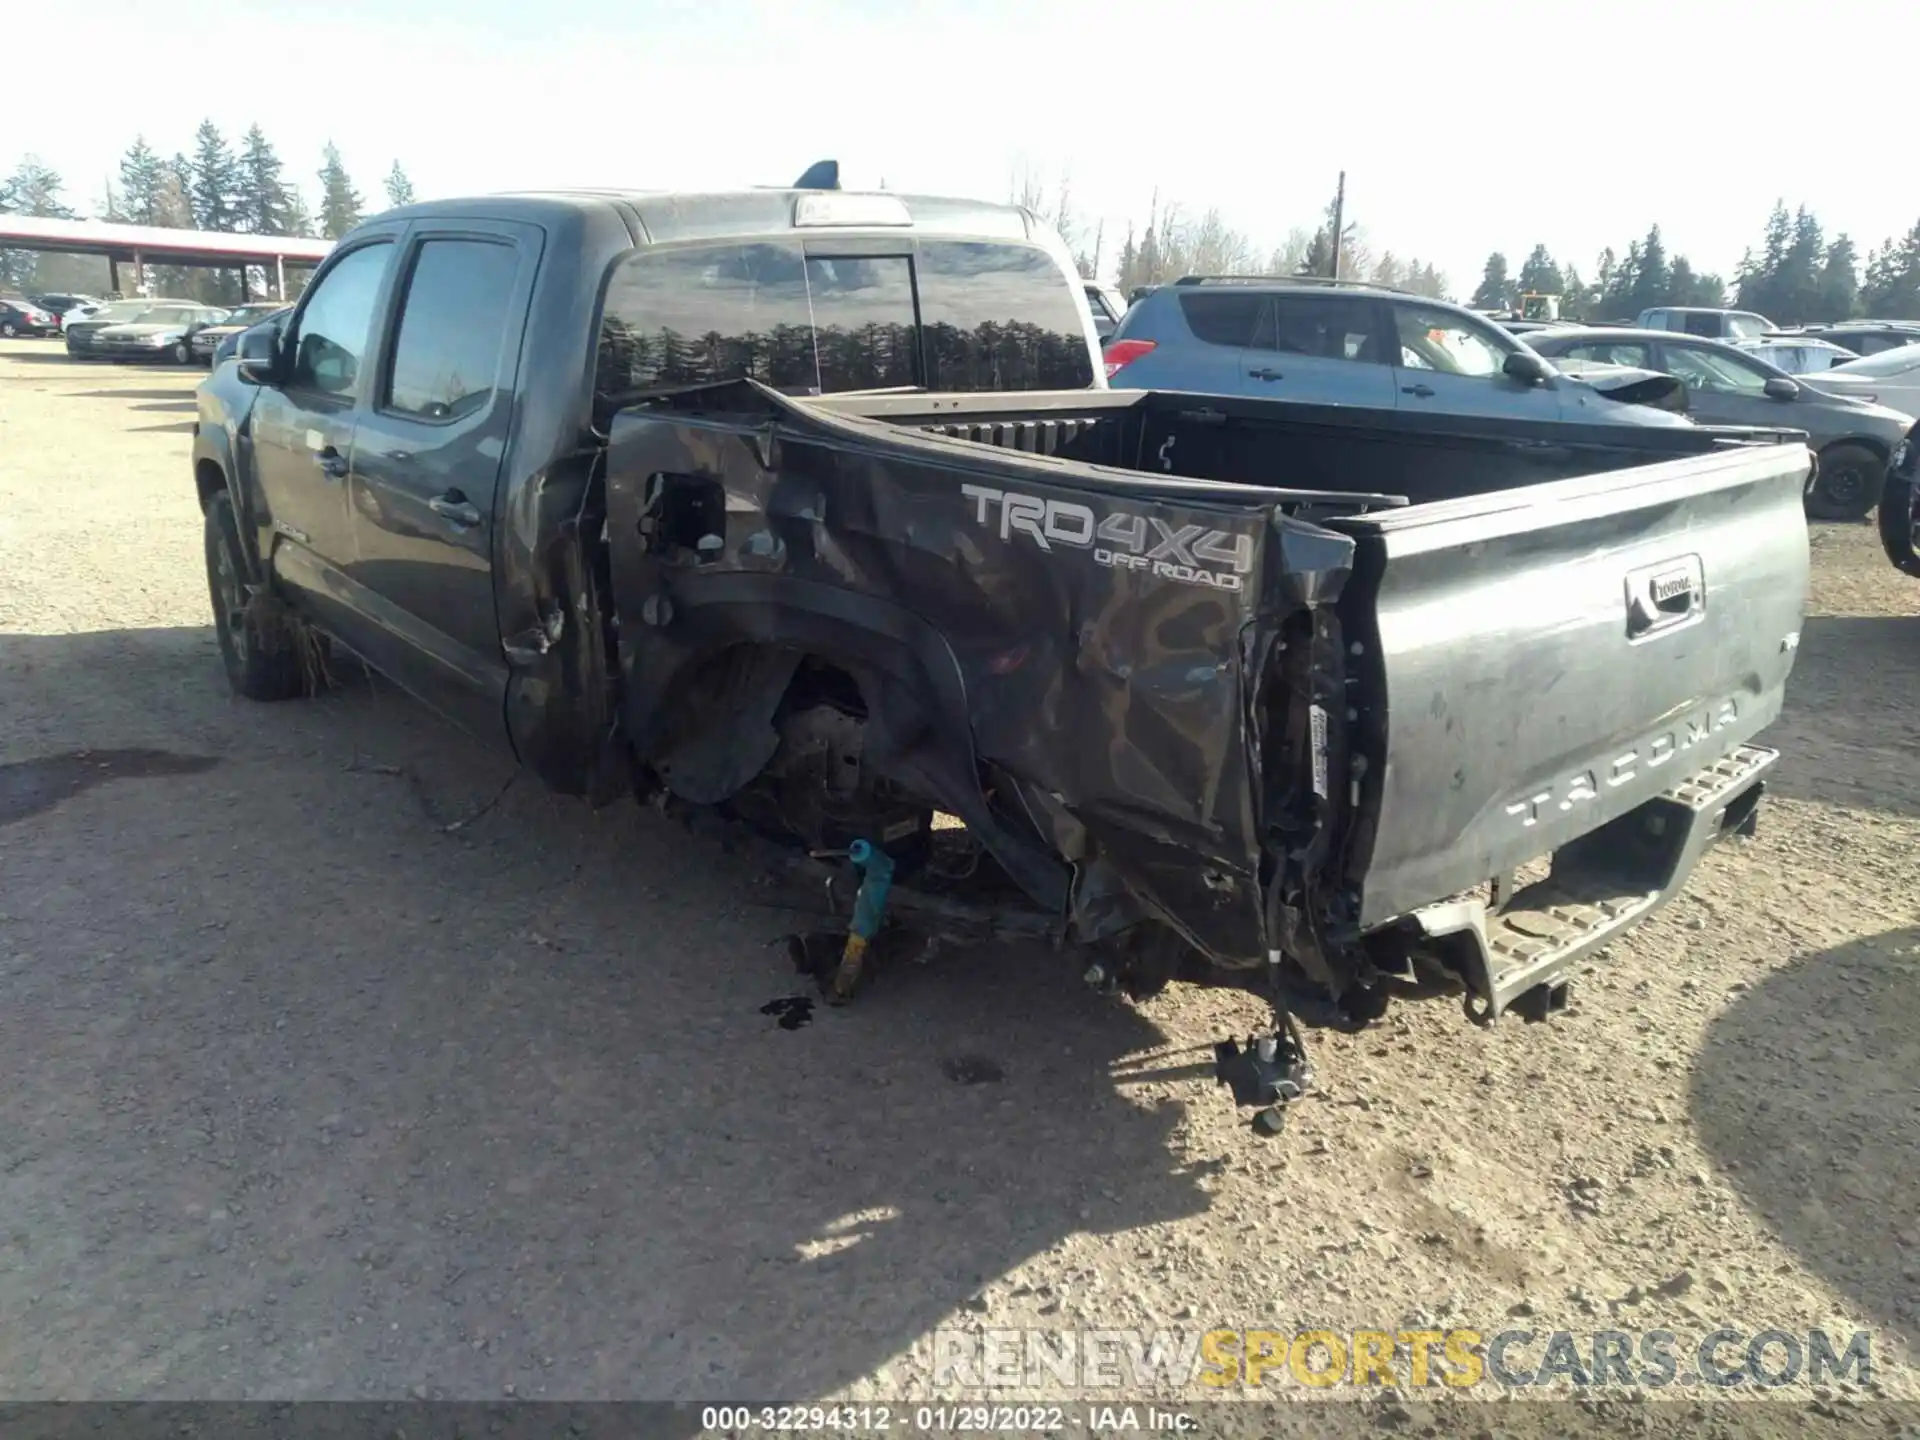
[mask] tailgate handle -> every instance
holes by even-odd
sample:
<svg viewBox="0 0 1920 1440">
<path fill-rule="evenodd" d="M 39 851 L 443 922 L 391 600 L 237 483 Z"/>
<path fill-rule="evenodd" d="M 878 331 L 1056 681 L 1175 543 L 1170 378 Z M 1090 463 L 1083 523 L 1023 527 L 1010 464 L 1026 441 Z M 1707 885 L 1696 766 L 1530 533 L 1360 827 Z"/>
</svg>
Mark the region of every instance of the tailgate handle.
<svg viewBox="0 0 1920 1440">
<path fill-rule="evenodd" d="M 1699 618 L 1705 611 L 1704 569 L 1699 555 L 1687 555 L 1629 572 L 1625 579 L 1628 639 L 1637 640 L 1678 628 Z"/>
</svg>

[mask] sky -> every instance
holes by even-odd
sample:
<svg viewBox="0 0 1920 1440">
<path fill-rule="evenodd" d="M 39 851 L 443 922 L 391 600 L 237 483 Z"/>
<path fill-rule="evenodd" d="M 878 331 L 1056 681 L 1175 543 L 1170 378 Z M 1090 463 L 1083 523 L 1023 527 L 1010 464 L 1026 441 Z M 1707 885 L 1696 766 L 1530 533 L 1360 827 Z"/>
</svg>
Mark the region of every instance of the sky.
<svg viewBox="0 0 1920 1440">
<path fill-rule="evenodd" d="M 397 158 L 425 198 L 555 185 L 698 189 L 790 183 L 814 159 L 837 158 L 845 185 L 1005 200 L 1018 172 L 1069 180 L 1075 210 L 1104 225 L 1107 270 L 1129 219 L 1143 221 L 1154 193 L 1194 213 L 1212 206 L 1264 249 L 1318 218 L 1344 168 L 1349 212 L 1373 247 L 1437 263 L 1459 296 L 1473 289 L 1489 250 L 1503 249 L 1515 269 L 1536 242 L 1592 275 L 1595 256 L 1660 224 L 1669 249 L 1729 278 L 1777 198 L 1811 207 L 1829 233 L 1850 232 L 1862 253 L 1920 220 L 1920 191 L 1907 164 L 1912 87 L 1864 82 L 1875 53 L 1909 54 L 1920 30 L 1912 0 L 1769 11 L 1724 0 L 1591 5 L 1347 0 L 1340 4 L 1022 0 L 573 0 L 544 15 L 525 0 L 185 0 L 87 0 L 96 31 L 139 39 L 104 51 L 78 105 L 76 65 L 14 66 L 0 92 L 0 171 L 32 152 L 64 174 L 74 208 L 90 214 L 136 132 L 163 154 L 186 149 L 204 117 L 235 137 L 259 122 L 314 201 L 321 148 L 332 139 L 368 200 Z"/>
</svg>

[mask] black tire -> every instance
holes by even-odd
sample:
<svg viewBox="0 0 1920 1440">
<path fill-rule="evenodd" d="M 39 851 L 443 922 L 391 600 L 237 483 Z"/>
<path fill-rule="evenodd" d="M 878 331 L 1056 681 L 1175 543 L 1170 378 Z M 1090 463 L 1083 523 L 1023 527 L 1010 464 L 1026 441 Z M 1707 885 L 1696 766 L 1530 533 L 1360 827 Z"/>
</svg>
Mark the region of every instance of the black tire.
<svg viewBox="0 0 1920 1440">
<path fill-rule="evenodd" d="M 257 701 L 281 701 L 311 694 L 313 670 L 306 657 L 319 640 L 267 594 L 250 594 L 245 583 L 246 565 L 230 495 L 222 489 L 206 505 L 204 529 L 206 563 L 216 634 L 229 685 L 236 694 Z"/>
<path fill-rule="evenodd" d="M 171 357 L 176 364 L 185 365 L 191 361 L 192 355 L 189 343 L 183 339 L 172 346 Z"/>
<path fill-rule="evenodd" d="M 1879 507 L 1879 530 L 1884 550 L 1894 566 L 1909 576 L 1920 578 L 1920 481 L 1898 473 L 1889 473 L 1882 491 Z"/>
<path fill-rule="evenodd" d="M 1806 514 L 1815 519 L 1856 522 L 1869 514 L 1879 499 L 1886 472 L 1886 462 L 1867 446 L 1851 440 L 1832 444 L 1819 454 L 1818 475 L 1805 501 Z"/>
<path fill-rule="evenodd" d="M 0 322 L 0 336 L 7 338 L 14 338 L 18 332 L 15 324 L 11 321 Z"/>
</svg>

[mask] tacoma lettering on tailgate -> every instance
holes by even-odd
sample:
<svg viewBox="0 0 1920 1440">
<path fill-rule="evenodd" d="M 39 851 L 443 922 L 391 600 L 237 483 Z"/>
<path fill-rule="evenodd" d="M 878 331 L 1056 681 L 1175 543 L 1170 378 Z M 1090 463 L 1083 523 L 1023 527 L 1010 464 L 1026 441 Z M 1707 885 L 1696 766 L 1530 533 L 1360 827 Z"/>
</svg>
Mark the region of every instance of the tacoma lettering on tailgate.
<svg viewBox="0 0 1920 1440">
<path fill-rule="evenodd" d="M 1238 592 L 1253 567 L 1253 537 L 1189 524 L 1174 528 L 1158 517 L 1117 509 L 1101 517 L 1088 505 L 964 483 L 961 492 L 975 502 L 976 523 L 993 528 L 992 510 L 998 507 L 998 535 L 1009 542 L 1016 531 L 1026 536 L 1043 551 L 1051 553 L 1056 545 L 1092 551 L 1094 562 L 1109 568 L 1139 570 L 1164 579 Z"/>
<path fill-rule="evenodd" d="M 1619 755 L 1605 766 L 1584 768 L 1504 806 L 1505 815 L 1520 822 L 1522 828 L 1534 827 L 1542 818 L 1555 819 L 1597 799 L 1601 793 L 1628 784 L 1643 773 L 1657 769 L 1738 720 L 1738 703 L 1731 697 L 1700 709 L 1677 723 L 1665 727 Z"/>
</svg>

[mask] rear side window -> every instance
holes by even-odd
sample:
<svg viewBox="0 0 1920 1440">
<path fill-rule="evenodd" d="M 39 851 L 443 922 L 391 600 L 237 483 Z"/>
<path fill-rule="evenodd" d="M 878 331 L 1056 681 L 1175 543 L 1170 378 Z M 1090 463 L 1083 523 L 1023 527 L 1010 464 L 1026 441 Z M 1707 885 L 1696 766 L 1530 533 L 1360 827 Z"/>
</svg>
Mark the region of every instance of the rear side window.
<svg viewBox="0 0 1920 1440">
<path fill-rule="evenodd" d="M 1686 333 L 1704 337 L 1715 338 L 1721 334 L 1721 316 L 1710 314 L 1691 313 L 1684 316 L 1684 329 Z"/>
<path fill-rule="evenodd" d="M 1239 347 L 1251 345 L 1268 305 L 1265 295 L 1219 290 L 1198 290 L 1178 295 L 1185 321 L 1195 337 L 1208 344 Z"/>
<path fill-rule="evenodd" d="M 396 340 L 385 408 L 395 413 L 430 420 L 456 419 L 484 409 L 494 389 L 518 270 L 518 253 L 508 244 L 477 240 L 429 240 L 420 245 L 408 283 Z"/>
<path fill-rule="evenodd" d="M 1274 298 L 1274 321 L 1270 336 L 1262 335 L 1261 344 L 1281 352 L 1328 359 L 1386 364 L 1386 350 L 1381 341 L 1377 320 L 1378 308 L 1372 301 L 1339 295 L 1281 295 Z"/>
<path fill-rule="evenodd" d="M 1065 274 L 1058 262 L 1043 249 L 1018 245 L 933 240 L 920 245 L 918 256 L 919 294 L 930 389 L 965 392 L 1089 388 L 1093 383 L 1093 362 L 1073 288 L 1082 282 Z"/>
</svg>

